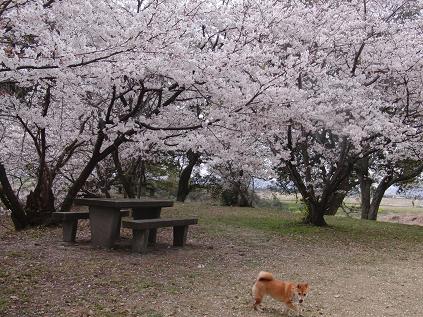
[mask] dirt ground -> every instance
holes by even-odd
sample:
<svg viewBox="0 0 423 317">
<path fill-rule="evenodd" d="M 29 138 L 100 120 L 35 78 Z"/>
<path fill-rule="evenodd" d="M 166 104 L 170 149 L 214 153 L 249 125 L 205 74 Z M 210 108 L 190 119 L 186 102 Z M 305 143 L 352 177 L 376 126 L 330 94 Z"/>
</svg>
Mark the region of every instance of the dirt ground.
<svg viewBox="0 0 423 317">
<path fill-rule="evenodd" d="M 283 305 L 269 298 L 264 301 L 263 312 L 252 311 L 251 287 L 258 272 L 262 270 L 273 272 L 276 277 L 296 281 L 308 281 L 311 286 L 311 291 L 303 307 L 303 316 L 423 316 L 423 245 L 419 244 L 389 243 L 367 244 L 335 238 L 324 241 L 309 238 L 305 239 L 233 226 L 207 224 L 200 216 L 200 224 L 190 229 L 187 246 L 183 248 L 168 247 L 171 243 L 171 230 L 164 229 L 159 232 L 159 244 L 147 254 L 142 255 L 130 253 L 126 245 L 130 232 L 122 231 L 123 238 L 122 246 L 114 250 L 93 249 L 89 244 L 89 226 L 87 221 L 81 221 L 77 244 L 61 243 L 61 228 L 33 229 L 17 233 L 12 230 L 10 222 L 3 217 L 0 221 L 0 316 L 20 317 L 33 316 L 144 316 L 152 317 L 173 316 L 263 316 L 283 316 Z"/>
</svg>

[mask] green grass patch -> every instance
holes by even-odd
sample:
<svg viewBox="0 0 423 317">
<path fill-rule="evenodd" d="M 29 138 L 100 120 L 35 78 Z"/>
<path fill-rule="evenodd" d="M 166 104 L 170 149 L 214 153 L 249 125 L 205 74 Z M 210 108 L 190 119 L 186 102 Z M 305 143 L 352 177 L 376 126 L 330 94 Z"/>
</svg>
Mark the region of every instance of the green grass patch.
<svg viewBox="0 0 423 317">
<path fill-rule="evenodd" d="M 24 258 L 28 256 L 23 252 L 19 251 L 7 251 L 6 253 L 6 257 L 7 256 L 15 258 Z"/>
<path fill-rule="evenodd" d="M 142 291 L 146 290 L 147 289 L 155 286 L 155 284 L 147 281 L 141 281 L 136 284 L 136 289 L 141 292 Z"/>
<path fill-rule="evenodd" d="M 147 317 L 161 317 L 165 316 L 161 313 L 155 310 L 151 309 L 147 309 L 146 311 L 139 311 L 140 315 L 138 316 Z"/>
<path fill-rule="evenodd" d="M 372 242 L 377 241 L 391 241 L 414 242 L 423 242 L 423 227 L 419 226 L 393 223 L 364 220 L 332 216 L 326 218 L 329 225 L 337 234 L 356 240 Z"/>
<path fill-rule="evenodd" d="M 0 279 L 1 279 L 5 278 L 9 276 L 9 273 L 5 271 L 2 269 L 0 269 Z"/>
<path fill-rule="evenodd" d="M 381 205 L 379 208 L 378 214 L 423 214 L 423 208 L 421 207 L 403 206 L 399 206 Z M 355 215 L 359 217 L 361 212 L 360 208 L 360 204 L 352 203 L 345 203 L 348 208 L 354 209 L 357 211 Z M 342 209 L 338 209 L 338 213 L 342 213 Z"/>
<path fill-rule="evenodd" d="M 288 236 L 301 239 L 326 241 L 353 241 L 365 244 L 370 244 L 378 242 L 385 242 L 390 243 L 394 242 L 417 243 L 423 242 L 423 227 L 384 222 L 362 220 L 349 217 L 326 216 L 328 227 L 319 227 L 303 224 L 301 221 L 302 217 L 301 212 L 293 213 L 289 211 L 282 211 L 271 208 L 250 208 L 228 207 L 213 206 L 190 204 L 176 206 L 176 212 L 180 214 L 197 214 L 200 219 L 200 224 L 209 232 L 215 232 L 230 231 L 230 228 L 246 228 L 254 230 Z"/>
<path fill-rule="evenodd" d="M 5 298 L 1 296 L 0 297 L 0 313 L 5 312 L 9 304 L 9 301 Z"/>
</svg>

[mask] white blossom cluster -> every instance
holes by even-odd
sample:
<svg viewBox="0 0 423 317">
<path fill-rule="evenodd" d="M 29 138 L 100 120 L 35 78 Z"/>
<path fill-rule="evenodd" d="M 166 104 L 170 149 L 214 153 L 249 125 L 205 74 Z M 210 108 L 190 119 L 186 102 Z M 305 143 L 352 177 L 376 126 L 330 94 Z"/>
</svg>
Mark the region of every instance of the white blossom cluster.
<svg viewBox="0 0 423 317">
<path fill-rule="evenodd" d="M 178 0 L 148 1 L 80 0 L 58 1 L 24 0 L 0 7 L 0 142 L 0 157 L 10 176 L 26 184 L 22 189 L 30 188 L 43 157 L 55 175 L 54 187 L 60 190 L 69 180 L 69 174 L 77 175 L 91 158 L 99 133 L 104 134 L 101 151 L 118 143 L 126 155 L 140 152 L 144 155 L 168 149 L 194 149 L 214 157 L 216 164 L 231 160 L 241 169 L 263 177 L 271 177 L 275 166 L 293 165 L 302 173 L 306 185 L 318 188 L 340 161 L 340 156 L 353 160 L 381 150 L 389 161 L 422 158 L 422 138 L 423 36 L 422 1 L 338 1 L 220 1 Z"/>
</svg>

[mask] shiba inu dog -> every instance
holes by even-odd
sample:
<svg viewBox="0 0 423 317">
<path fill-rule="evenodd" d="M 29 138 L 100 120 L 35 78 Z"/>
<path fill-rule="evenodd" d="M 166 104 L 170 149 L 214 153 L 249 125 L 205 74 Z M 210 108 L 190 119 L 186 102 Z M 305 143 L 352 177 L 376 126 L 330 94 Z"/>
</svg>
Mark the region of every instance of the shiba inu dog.
<svg viewBox="0 0 423 317">
<path fill-rule="evenodd" d="M 252 292 L 254 300 L 253 308 L 257 310 L 263 299 L 267 294 L 273 298 L 282 302 L 287 306 L 285 310 L 290 309 L 296 311 L 299 316 L 301 312 L 299 306 L 293 304 L 297 299 L 299 304 L 301 304 L 309 291 L 309 287 L 308 283 L 300 283 L 296 284 L 291 282 L 274 279 L 271 273 L 262 271 L 258 275 L 257 279 L 252 288 Z"/>
</svg>

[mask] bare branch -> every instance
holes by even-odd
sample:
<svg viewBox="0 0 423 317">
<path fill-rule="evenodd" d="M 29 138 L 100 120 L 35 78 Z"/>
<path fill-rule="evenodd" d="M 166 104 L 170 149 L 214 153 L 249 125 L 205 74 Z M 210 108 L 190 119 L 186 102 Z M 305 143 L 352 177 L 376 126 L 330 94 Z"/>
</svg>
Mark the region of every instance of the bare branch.
<svg viewBox="0 0 423 317">
<path fill-rule="evenodd" d="M 355 72 L 358 65 L 360 56 L 364 48 L 365 44 L 364 40 L 361 45 L 354 58 L 352 70 L 351 69 L 352 76 L 355 76 Z"/>
</svg>

